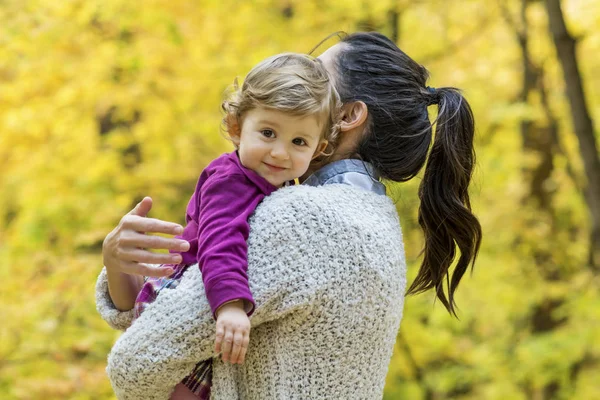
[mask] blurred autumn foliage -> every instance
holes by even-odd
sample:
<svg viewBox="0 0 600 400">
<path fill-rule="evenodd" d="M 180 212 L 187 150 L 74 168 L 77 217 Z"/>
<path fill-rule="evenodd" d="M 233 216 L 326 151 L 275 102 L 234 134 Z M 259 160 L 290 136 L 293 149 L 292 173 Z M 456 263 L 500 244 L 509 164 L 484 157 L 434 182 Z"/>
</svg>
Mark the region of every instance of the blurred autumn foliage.
<svg viewBox="0 0 600 400">
<path fill-rule="evenodd" d="M 0 280 L 0 399 L 114 399 L 104 371 L 108 351 L 117 336 L 97 315 L 94 304 L 94 281 L 101 267 L 101 247 L 103 238 L 142 195 L 154 197 L 153 217 L 183 222 L 185 206 L 200 171 L 212 159 L 231 147 L 219 133 L 221 95 L 237 76 L 243 77 L 253 64 L 270 55 L 285 51 L 308 52 L 332 31 L 378 30 L 395 39 L 401 48 L 431 71 L 430 86 L 454 86 L 463 89 L 476 114 L 478 166 L 472 188 L 473 206 L 484 228 L 484 243 L 473 274 L 462 282 L 458 295 L 459 321 L 449 316 L 430 293 L 408 298 L 386 385 L 385 399 L 600 399 L 600 280 L 592 233 L 597 228 L 592 211 L 594 175 L 590 175 L 584 151 L 597 158 L 597 150 L 581 142 L 565 78 L 550 30 L 547 7 L 553 0 L 418 0 L 250 0 L 151 0 L 140 2 L 117 0 L 3 0 L 0 5 Z M 600 2 L 589 0 L 564 0 L 561 5 L 569 35 L 576 39 L 577 61 L 590 122 L 600 121 Z M 390 195 L 396 198 L 404 231 L 411 278 L 416 274 L 423 239 L 416 219 L 418 178 L 406 184 L 390 185 Z M 332 38 L 317 53 L 335 42 Z"/>
</svg>

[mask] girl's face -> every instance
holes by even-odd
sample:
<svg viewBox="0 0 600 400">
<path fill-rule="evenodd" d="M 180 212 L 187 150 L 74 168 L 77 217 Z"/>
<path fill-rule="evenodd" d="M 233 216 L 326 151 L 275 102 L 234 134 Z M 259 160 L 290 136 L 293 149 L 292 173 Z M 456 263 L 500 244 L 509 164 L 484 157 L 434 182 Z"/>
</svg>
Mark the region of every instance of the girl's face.
<svg viewBox="0 0 600 400">
<path fill-rule="evenodd" d="M 243 117 L 239 134 L 230 134 L 232 140 L 237 147 L 241 163 L 247 168 L 253 170 L 273 185 L 279 187 L 286 182 L 300 177 L 306 172 L 312 159 L 319 155 L 327 145 L 327 141 L 321 139 L 322 125 L 316 116 L 294 116 L 280 111 L 258 107 L 247 112 Z"/>
</svg>

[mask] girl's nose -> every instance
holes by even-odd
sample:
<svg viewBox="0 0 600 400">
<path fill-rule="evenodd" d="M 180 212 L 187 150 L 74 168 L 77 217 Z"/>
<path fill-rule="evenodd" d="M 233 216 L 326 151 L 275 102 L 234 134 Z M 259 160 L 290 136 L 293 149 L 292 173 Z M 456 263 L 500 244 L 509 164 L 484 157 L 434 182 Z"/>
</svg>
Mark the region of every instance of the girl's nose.
<svg viewBox="0 0 600 400">
<path fill-rule="evenodd" d="M 274 158 L 286 160 L 289 158 L 289 154 L 284 144 L 275 144 L 271 150 L 271 156 Z"/>
</svg>

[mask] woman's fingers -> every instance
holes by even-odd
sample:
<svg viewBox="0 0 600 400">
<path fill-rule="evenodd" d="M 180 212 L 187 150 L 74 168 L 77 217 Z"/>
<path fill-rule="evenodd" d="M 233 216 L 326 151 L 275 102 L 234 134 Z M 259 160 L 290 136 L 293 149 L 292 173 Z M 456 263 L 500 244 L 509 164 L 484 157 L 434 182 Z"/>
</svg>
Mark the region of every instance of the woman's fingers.
<svg viewBox="0 0 600 400">
<path fill-rule="evenodd" d="M 115 245 L 111 246 L 111 250 L 106 251 L 109 256 L 116 260 L 128 262 L 131 261 L 150 264 L 166 264 L 171 263 L 176 264 L 182 261 L 180 254 L 168 253 L 155 253 L 144 249 L 146 248 L 163 249 L 178 251 L 187 251 L 190 246 L 187 241 L 178 239 L 172 239 L 154 236 L 150 236 L 134 232 L 121 232 L 120 238 L 111 242 Z"/>
<path fill-rule="evenodd" d="M 172 275 L 174 271 L 173 267 L 165 266 L 154 266 L 142 264 L 137 263 L 139 272 L 137 275 L 152 277 L 164 277 Z"/>
<path fill-rule="evenodd" d="M 146 196 L 133 208 L 128 214 L 129 215 L 137 215 L 143 217 L 144 217 L 148 214 L 152 207 L 152 200 L 150 197 Z"/>
<path fill-rule="evenodd" d="M 180 254 L 166 253 L 154 253 L 150 251 L 146 250 L 138 249 L 131 249 L 133 250 L 122 251 L 120 258 L 125 261 L 132 261 L 144 264 L 179 264 L 182 260 Z"/>
<path fill-rule="evenodd" d="M 124 229 L 147 233 L 162 233 L 175 235 L 183 233 L 183 227 L 176 223 L 161 220 L 153 218 L 142 217 L 137 215 L 126 214 L 121 220 L 120 226 Z"/>
<path fill-rule="evenodd" d="M 174 252 L 183 252 L 189 250 L 190 244 L 184 240 L 145 234 L 149 233 L 180 234 L 184 231 L 181 225 L 171 222 L 146 217 L 152 206 L 152 199 L 147 196 L 123 217 L 117 227 L 107 235 L 103 243 L 103 261 L 106 268 L 132 275 L 138 275 L 158 277 L 167 276 L 173 272 L 173 268 L 165 267 L 158 267 L 150 264 L 177 264 L 182 261 L 181 255 L 168 253 L 155 253 L 145 249 L 170 250 Z"/>
<path fill-rule="evenodd" d="M 136 232 L 122 232 L 118 245 L 121 247 L 141 248 L 161 249 L 179 251 L 185 251 L 189 250 L 189 244 L 186 240 L 172 238 L 168 238 L 157 236 L 152 236 L 143 234 Z"/>
<path fill-rule="evenodd" d="M 183 232 L 183 227 L 178 224 L 153 218 L 147 218 L 146 216 L 152 208 L 152 199 L 146 195 L 129 213 L 122 217 L 120 224 L 122 229 L 130 229 L 138 232 L 161 233 L 177 235 Z"/>
<path fill-rule="evenodd" d="M 178 251 L 187 251 L 190 247 L 189 243 L 185 240 L 180 239 L 168 238 L 157 236 L 140 235 L 143 236 L 140 241 L 140 247 L 156 249 L 164 249 Z"/>
<path fill-rule="evenodd" d="M 174 271 L 172 267 L 168 266 L 155 266 L 137 263 L 138 262 L 126 262 L 122 261 L 119 270 L 123 273 L 131 275 L 147 276 L 156 277 L 163 277 L 171 275 Z"/>
<path fill-rule="evenodd" d="M 155 236 L 151 236 L 134 232 L 121 232 L 120 238 L 116 242 L 111 253 L 114 258 L 124 261 L 135 261 L 140 263 L 155 264 L 165 264 L 172 263 L 176 264 L 181 262 L 181 257 L 179 254 L 165 253 L 155 253 L 144 249 L 152 249 L 171 250 L 179 252 L 189 250 L 189 242 L 184 240 Z"/>
<path fill-rule="evenodd" d="M 178 264 L 182 261 L 182 257 L 178 254 L 168 253 L 154 253 L 146 250 L 134 248 L 132 249 L 128 249 L 122 250 L 119 254 L 119 259 L 126 262 L 134 262 L 150 264 Z"/>
</svg>

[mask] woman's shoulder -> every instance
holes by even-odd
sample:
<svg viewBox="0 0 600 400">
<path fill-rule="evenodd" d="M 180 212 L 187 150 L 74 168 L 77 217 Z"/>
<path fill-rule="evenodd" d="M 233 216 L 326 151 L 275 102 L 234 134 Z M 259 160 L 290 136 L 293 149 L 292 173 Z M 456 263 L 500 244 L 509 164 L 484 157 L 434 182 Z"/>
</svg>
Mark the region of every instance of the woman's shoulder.
<svg viewBox="0 0 600 400">
<path fill-rule="evenodd" d="M 312 204 L 336 204 L 339 208 L 343 208 L 350 204 L 356 204 L 380 206 L 384 204 L 392 204 L 390 199 L 386 196 L 371 192 L 361 188 L 345 184 L 331 184 L 319 186 L 298 185 L 283 188 L 278 190 L 265 199 L 265 203 L 269 207 L 282 204 L 295 203 L 304 204 L 309 207 Z"/>
<path fill-rule="evenodd" d="M 399 224 L 395 206 L 389 197 L 345 184 L 330 184 L 316 187 L 303 185 L 289 187 L 278 190 L 264 199 L 255 212 L 255 222 L 261 221 L 278 224 L 287 221 L 292 221 L 308 226 L 320 225 L 324 226 L 334 223 L 338 225 L 368 225 L 380 223 L 386 223 Z"/>
</svg>

